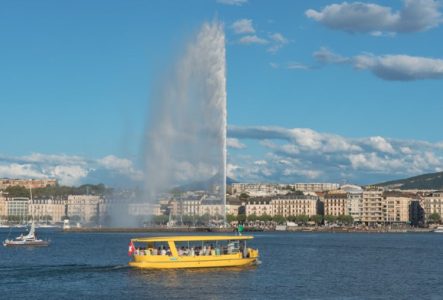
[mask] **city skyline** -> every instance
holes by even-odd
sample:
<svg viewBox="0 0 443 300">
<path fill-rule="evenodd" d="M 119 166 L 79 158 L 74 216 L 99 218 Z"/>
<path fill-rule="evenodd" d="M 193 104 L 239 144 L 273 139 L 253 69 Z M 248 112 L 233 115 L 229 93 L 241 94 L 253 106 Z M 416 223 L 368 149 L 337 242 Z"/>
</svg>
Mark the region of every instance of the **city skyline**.
<svg viewBox="0 0 443 300">
<path fill-rule="evenodd" d="M 228 176 L 240 181 L 271 182 L 347 182 L 366 184 L 443 170 L 443 149 L 442 124 L 439 117 L 443 107 L 440 94 L 443 75 L 443 44 L 438 38 L 442 33 L 441 2 L 428 0 L 383 2 L 379 1 L 352 2 L 330 1 L 303 2 L 281 1 L 272 4 L 253 0 L 217 0 L 211 1 L 175 1 L 123 2 L 119 1 L 62 3 L 54 1 L 4 3 L 0 23 L 7 30 L 0 33 L 4 46 L 0 50 L 0 61 L 4 69 L 0 74 L 0 93 L 5 110 L 0 122 L 3 141 L 0 153 L 0 177 L 57 178 L 62 184 L 142 182 L 143 176 L 143 139 L 150 103 L 158 83 L 167 76 L 171 65 L 185 50 L 186 43 L 204 22 L 216 19 L 223 23 L 226 36 L 228 125 Z"/>
</svg>

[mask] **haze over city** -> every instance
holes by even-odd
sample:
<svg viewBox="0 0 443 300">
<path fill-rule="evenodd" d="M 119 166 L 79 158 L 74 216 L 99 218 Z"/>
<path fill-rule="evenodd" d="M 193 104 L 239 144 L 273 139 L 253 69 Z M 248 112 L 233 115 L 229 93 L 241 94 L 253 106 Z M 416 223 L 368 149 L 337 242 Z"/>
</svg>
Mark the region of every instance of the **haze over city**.
<svg viewBox="0 0 443 300">
<path fill-rule="evenodd" d="M 171 69 L 188 39 L 207 21 L 217 20 L 222 23 L 226 37 L 228 133 L 228 176 L 240 182 L 347 182 L 366 184 L 443 170 L 443 155 L 441 83 L 443 76 L 441 2 L 428 0 L 383 2 L 285 1 L 220 0 L 216 1 L 159 1 L 139 2 L 107 1 L 106 6 L 99 2 L 84 1 L 75 3 L 52 1 L 3 3 L 0 18 L 2 44 L 0 51 L 0 96 L 4 108 L 0 123 L 3 142 L 0 151 L 0 177 L 19 178 L 55 178 L 62 184 L 73 185 L 102 182 L 109 185 L 138 184 L 143 180 L 146 127 L 149 121 L 150 105 L 159 83 L 167 81 Z M 182 181 L 192 181 L 192 171 L 189 176 Z"/>
</svg>

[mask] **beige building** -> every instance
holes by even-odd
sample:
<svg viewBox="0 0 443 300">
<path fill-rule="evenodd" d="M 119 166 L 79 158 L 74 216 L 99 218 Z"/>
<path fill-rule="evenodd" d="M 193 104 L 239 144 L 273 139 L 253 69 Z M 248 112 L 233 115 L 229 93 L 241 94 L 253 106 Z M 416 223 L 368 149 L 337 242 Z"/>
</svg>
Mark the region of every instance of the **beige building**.
<svg viewBox="0 0 443 300">
<path fill-rule="evenodd" d="M 362 220 L 362 192 L 348 192 L 347 195 L 346 210 L 346 214 L 352 216 L 354 222 L 361 222 Z"/>
<path fill-rule="evenodd" d="M 442 218 L 443 216 L 443 191 L 436 191 L 424 196 L 422 202 L 425 216 L 425 220 L 428 221 L 429 214 L 430 215 L 434 213 L 438 213 Z"/>
<path fill-rule="evenodd" d="M 35 221 L 40 222 L 47 222 L 51 223 L 58 222 L 62 222 L 62 219 L 65 215 L 65 204 L 66 204 L 65 200 L 57 199 L 58 200 L 50 199 L 32 199 L 29 203 L 29 213 Z"/>
<path fill-rule="evenodd" d="M 218 204 L 213 201 L 209 200 L 202 200 L 200 204 L 200 216 L 207 215 L 217 217 L 222 217 L 224 214 L 224 205 L 222 204 Z"/>
<path fill-rule="evenodd" d="M 289 192 L 286 188 L 286 185 L 277 184 L 255 183 L 233 183 L 231 187 L 232 194 L 237 195 L 241 195 L 239 194 L 245 193 L 252 197 L 262 197 L 276 195 L 285 194 Z"/>
<path fill-rule="evenodd" d="M 3 190 L 9 187 L 16 186 L 23 186 L 27 188 L 43 188 L 49 186 L 56 186 L 57 182 L 56 179 L 14 179 L 2 178 L 4 179 L 0 179 L 0 190 Z"/>
<path fill-rule="evenodd" d="M 132 203 L 128 204 L 128 214 L 134 216 L 152 216 L 152 215 L 156 216 L 161 215 L 160 204 L 142 203 Z"/>
<path fill-rule="evenodd" d="M 323 200 L 324 206 L 324 215 L 339 216 L 348 214 L 347 206 L 348 202 L 348 195 L 345 191 L 339 190 L 335 190 L 333 191 L 327 192 L 324 196 Z"/>
<path fill-rule="evenodd" d="M 6 197 L 4 197 L 0 192 L 0 224 L 7 219 L 7 204 Z"/>
<path fill-rule="evenodd" d="M 383 189 L 373 188 L 363 191 L 362 196 L 362 209 L 361 220 L 363 224 L 369 225 L 373 225 L 380 224 L 384 223 L 385 215 L 384 210 L 384 206 Z"/>
<path fill-rule="evenodd" d="M 246 202 L 245 208 L 246 210 L 246 216 L 253 215 L 259 216 L 266 215 L 272 215 L 272 211 L 271 198 L 267 197 L 252 197 L 254 198 L 249 198 Z"/>
<path fill-rule="evenodd" d="M 318 197 L 314 196 L 306 196 L 290 195 L 286 195 L 288 196 L 274 197 L 271 201 L 272 212 L 271 215 L 273 216 L 278 215 L 282 215 L 283 217 L 303 215 L 312 216 L 318 214 L 318 206 L 319 202 Z"/>
<path fill-rule="evenodd" d="M 239 202 L 230 202 L 232 203 L 227 203 L 225 207 L 226 214 L 228 214 L 236 216 L 238 215 L 238 211 L 241 205 L 241 203 Z"/>
<path fill-rule="evenodd" d="M 86 223 L 90 222 L 99 215 L 103 215 L 105 212 L 101 211 L 100 206 L 104 201 L 101 196 L 91 195 L 69 195 L 67 202 L 68 209 L 67 209 L 69 218 L 72 218 L 77 216 L 81 221 Z"/>
<path fill-rule="evenodd" d="M 340 185 L 335 183 L 296 183 L 292 185 L 291 185 L 296 191 L 311 192 L 321 192 L 326 191 L 335 190 L 339 189 Z"/>
<path fill-rule="evenodd" d="M 385 222 L 390 223 L 408 223 L 410 218 L 410 206 L 412 198 L 405 194 L 399 193 L 386 192 L 384 195 L 385 203 Z"/>
</svg>

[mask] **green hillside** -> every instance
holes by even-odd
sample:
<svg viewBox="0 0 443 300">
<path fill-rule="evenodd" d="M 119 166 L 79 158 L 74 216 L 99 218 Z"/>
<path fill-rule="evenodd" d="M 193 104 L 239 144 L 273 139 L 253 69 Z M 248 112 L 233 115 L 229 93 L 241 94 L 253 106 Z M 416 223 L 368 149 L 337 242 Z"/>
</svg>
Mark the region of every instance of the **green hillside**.
<svg viewBox="0 0 443 300">
<path fill-rule="evenodd" d="M 428 189 L 443 190 L 443 172 L 439 172 L 437 173 L 430 173 L 404 179 L 385 182 L 383 183 L 376 184 L 376 186 L 380 186 L 392 188 L 407 189 Z"/>
</svg>

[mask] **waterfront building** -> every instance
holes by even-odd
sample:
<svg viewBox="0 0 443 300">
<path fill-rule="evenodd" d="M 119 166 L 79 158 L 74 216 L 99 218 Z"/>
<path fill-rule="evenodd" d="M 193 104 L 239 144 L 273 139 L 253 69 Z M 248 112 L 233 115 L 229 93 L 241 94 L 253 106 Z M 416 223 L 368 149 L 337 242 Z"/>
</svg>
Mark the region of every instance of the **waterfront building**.
<svg viewBox="0 0 443 300">
<path fill-rule="evenodd" d="M 272 215 L 272 211 L 271 198 L 269 197 L 250 197 L 246 202 L 245 208 L 246 216 L 254 215 L 258 216 L 267 215 Z"/>
<path fill-rule="evenodd" d="M 101 196 L 91 195 L 69 195 L 67 201 L 67 207 L 68 217 L 78 219 L 82 222 L 92 222 L 98 219 L 100 215 L 104 213 L 102 209 L 100 209 L 100 205 L 103 204 L 104 200 Z"/>
<path fill-rule="evenodd" d="M 13 179 L 3 178 L 1 179 L 0 180 L 0 190 L 3 190 L 9 187 L 16 186 L 22 186 L 28 188 L 42 188 L 50 186 L 56 186 L 57 184 L 57 180 L 55 179 Z"/>
<path fill-rule="evenodd" d="M 238 215 L 238 212 L 242 202 L 238 201 L 231 200 L 226 204 L 225 209 L 226 214 L 228 214 L 236 216 Z"/>
<path fill-rule="evenodd" d="M 393 223 L 409 223 L 410 219 L 410 205 L 412 200 L 412 196 L 404 193 L 394 192 L 385 192 L 383 196 L 385 201 L 385 210 L 384 208 L 385 214 L 384 221 L 390 224 Z"/>
<path fill-rule="evenodd" d="M 207 215 L 215 217 L 222 217 L 224 213 L 224 205 L 220 203 L 218 203 L 212 200 L 201 200 L 200 207 L 200 216 Z"/>
<path fill-rule="evenodd" d="M 326 193 L 323 198 L 324 208 L 324 215 L 339 216 L 348 214 L 347 206 L 348 202 L 348 194 L 346 191 L 340 190 L 334 190 Z"/>
<path fill-rule="evenodd" d="M 340 188 L 341 191 L 346 192 L 347 196 L 346 207 L 346 215 L 348 215 L 352 217 L 355 223 L 359 223 L 361 222 L 362 210 L 362 196 L 363 190 L 360 186 L 348 184 L 344 185 L 343 184 Z"/>
<path fill-rule="evenodd" d="M 129 203 L 128 206 L 128 214 L 132 216 L 156 216 L 161 215 L 160 206 L 160 204 L 142 203 Z"/>
<path fill-rule="evenodd" d="M 263 197 L 282 194 L 286 194 L 290 191 L 287 189 L 288 185 L 276 184 L 254 183 L 233 183 L 231 187 L 232 194 L 239 195 L 243 193 L 247 194 L 252 197 Z"/>
<path fill-rule="evenodd" d="M 270 215 L 274 216 L 277 215 L 282 215 L 283 217 L 303 215 L 311 216 L 314 215 L 319 214 L 320 204 L 319 198 L 316 196 L 307 195 L 289 194 L 290 195 L 272 197 L 271 201 L 271 205 L 272 211 Z"/>
<path fill-rule="evenodd" d="M 434 213 L 436 213 L 443 217 L 443 191 L 437 191 L 430 193 L 423 197 L 423 206 L 425 218 L 426 222 L 427 222 L 430 215 Z"/>
<path fill-rule="evenodd" d="M 14 217 L 19 221 L 24 222 L 28 219 L 29 213 L 29 198 L 25 197 L 13 197 L 7 199 L 7 216 L 10 217 Z"/>
<path fill-rule="evenodd" d="M 7 205 L 6 198 L 1 192 L 0 195 L 0 224 L 5 220 L 7 219 Z"/>
<path fill-rule="evenodd" d="M 186 199 L 182 200 L 182 207 L 183 215 L 192 216 L 199 216 L 200 214 L 201 205 L 201 201 L 200 197 L 198 197 L 194 198 Z"/>
<path fill-rule="evenodd" d="M 335 183 L 296 183 L 290 186 L 296 191 L 311 192 L 321 192 L 333 190 L 336 190 L 340 188 L 340 185 Z"/>
<path fill-rule="evenodd" d="M 29 201 L 29 214 L 31 215 L 33 220 L 43 222 L 41 221 L 50 222 L 61 222 L 63 217 L 65 216 L 65 204 L 66 206 L 65 200 L 59 199 L 54 199 L 48 198 L 50 199 L 33 199 Z"/>
<path fill-rule="evenodd" d="M 377 188 L 371 188 L 362 192 L 362 205 L 361 220 L 363 224 L 370 225 L 383 224 L 385 216 L 384 211 L 384 206 L 383 189 Z"/>
</svg>

